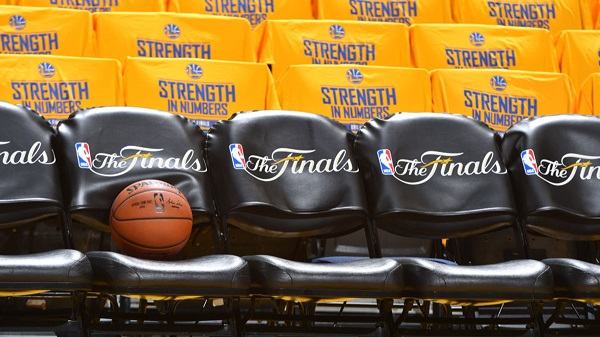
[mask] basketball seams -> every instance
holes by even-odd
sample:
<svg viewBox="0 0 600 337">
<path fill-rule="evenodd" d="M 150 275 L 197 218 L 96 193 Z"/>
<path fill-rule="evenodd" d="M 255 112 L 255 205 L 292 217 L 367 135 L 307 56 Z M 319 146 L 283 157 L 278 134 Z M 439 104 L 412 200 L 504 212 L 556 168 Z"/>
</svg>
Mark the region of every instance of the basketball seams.
<svg viewBox="0 0 600 337">
<path fill-rule="evenodd" d="M 116 206 L 117 207 L 113 206 L 111 209 L 111 214 L 113 214 L 125 203 L 133 197 L 146 192 L 154 192 L 158 191 L 169 192 L 181 197 L 183 196 L 183 199 L 187 201 L 187 200 L 183 194 L 184 193 L 178 192 L 180 193 L 174 192 L 173 190 L 163 189 L 159 189 L 151 189 L 146 190 L 138 191 L 135 193 L 126 197 L 123 201 Z M 181 193 L 181 195 L 178 194 Z"/>
<path fill-rule="evenodd" d="M 188 220 L 193 221 L 193 219 L 188 217 L 159 217 L 161 218 L 153 217 L 132 218 L 125 219 L 121 219 L 114 216 L 114 214 L 113 213 L 112 219 L 117 221 L 124 222 L 131 221 L 152 220 Z"/>
<path fill-rule="evenodd" d="M 148 254 L 153 255 L 158 254 L 168 256 L 173 255 L 180 251 L 189 240 L 193 225 L 193 213 L 187 199 L 183 193 L 174 186 L 167 184 L 144 184 L 132 191 L 130 187 L 145 182 L 141 181 L 130 185 L 119 193 L 113 202 L 109 219 L 113 240 L 121 250 L 136 257 Z M 151 226 L 152 231 L 147 231 L 145 225 L 150 225 L 159 220 L 158 226 Z M 161 237 L 162 231 L 170 231 L 169 237 Z M 160 202 L 156 199 L 160 193 Z M 160 203 L 160 209 L 156 209 L 158 203 Z M 181 240 L 175 243 L 170 242 Z"/>
</svg>

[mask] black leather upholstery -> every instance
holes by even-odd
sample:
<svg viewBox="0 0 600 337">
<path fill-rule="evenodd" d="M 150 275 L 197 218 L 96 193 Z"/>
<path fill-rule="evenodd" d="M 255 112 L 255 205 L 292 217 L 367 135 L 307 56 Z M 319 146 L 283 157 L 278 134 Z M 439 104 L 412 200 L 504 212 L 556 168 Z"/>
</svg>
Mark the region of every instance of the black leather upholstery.
<svg viewBox="0 0 600 337">
<path fill-rule="evenodd" d="M 281 111 L 259 111 L 236 114 L 231 120 L 215 124 L 208 135 L 208 162 L 215 192 L 217 205 L 226 222 L 256 234 L 281 237 L 296 237 L 340 234 L 359 229 L 366 222 L 366 203 L 358 167 L 352 156 L 352 135 L 341 125 L 321 116 L 313 114 Z M 246 165 L 234 167 L 232 151 L 243 154 Z"/>
<path fill-rule="evenodd" d="M 83 290 L 90 289 L 92 274 L 92 270 L 89 262 L 85 255 L 75 250 L 56 250 L 48 252 L 25 255 L 0 255 L 0 293 L 12 291 L 43 290 L 57 291 L 64 290 Z"/>
<path fill-rule="evenodd" d="M 559 298 L 564 298 L 586 300 L 596 303 L 600 302 L 600 265 L 590 263 L 573 259 L 565 258 L 557 258 L 553 259 L 547 259 L 542 261 L 551 268 L 554 278 L 555 292 L 555 296 Z"/>
<path fill-rule="evenodd" d="M 107 231 L 108 211 L 116 195 L 126 186 L 134 182 L 145 179 L 156 179 L 165 181 L 175 186 L 185 194 L 194 213 L 194 219 L 196 223 L 208 221 L 210 216 L 214 213 L 212 199 L 209 193 L 203 147 L 205 136 L 202 131 L 186 119 L 180 116 L 148 109 L 119 107 L 90 109 L 75 113 L 70 119 L 61 122 L 58 127 L 58 140 L 55 148 L 63 166 L 62 170 L 66 188 L 66 205 L 74 218 L 99 230 Z M 88 159 L 93 161 L 91 169 L 78 154 L 76 144 L 85 142 L 89 147 Z"/>
<path fill-rule="evenodd" d="M 404 295 L 410 297 L 440 300 L 448 300 L 449 302 L 467 304 L 482 302 L 490 302 L 508 300 L 528 300 L 551 299 L 553 294 L 553 284 L 552 273 L 549 267 L 540 262 L 532 260 L 518 260 L 495 264 L 476 266 L 463 266 L 441 263 L 433 260 L 420 258 L 397 258 L 404 271 L 404 280 L 405 284 Z"/>
<path fill-rule="evenodd" d="M 95 273 L 94 286 L 105 291 L 124 294 L 197 295 L 225 296 L 230 295 L 240 295 L 246 293 L 250 284 L 249 272 L 247 263 L 241 258 L 229 255 L 218 255 L 202 257 L 183 261 L 152 261 L 135 258 L 112 252 L 98 252 L 87 253 Z"/>
<path fill-rule="evenodd" d="M 507 171 L 502 161 L 497 134 L 482 123 L 457 115 L 421 113 L 401 113 L 384 120 L 374 120 L 366 124 L 357 135 L 356 152 L 365 181 L 371 214 L 377 227 L 398 235 L 434 239 L 472 236 L 511 226 L 515 222 L 516 212 Z M 439 262 L 426 258 L 396 258 L 403 268 L 405 290 L 403 295 L 456 304 L 485 304 L 502 301 L 548 298 L 552 292 L 552 276 L 548 267 L 537 261 L 525 260 L 478 266 L 463 266 Z"/>
<path fill-rule="evenodd" d="M 571 115 L 559 115 L 524 120 L 507 131 L 502 144 L 504 160 L 510 172 L 521 215 L 528 229 L 550 237 L 566 240 L 600 240 L 600 119 L 596 117 Z M 520 156 L 525 153 L 531 153 L 535 158 L 535 166 L 526 174 L 524 162 Z"/>
<path fill-rule="evenodd" d="M 9 228 L 31 223 L 46 218 L 56 216 L 62 213 L 62 200 L 58 166 L 52 147 L 52 139 L 55 135 L 53 129 L 38 115 L 28 109 L 0 102 L 0 113 L 2 117 L 0 128 L 0 229 Z M 91 268 L 84 254 L 72 250 L 57 250 L 48 252 L 25 255 L 0 255 L 0 296 L 26 294 L 40 291 L 79 290 L 88 289 L 91 284 Z"/>
<path fill-rule="evenodd" d="M 303 238 L 317 236 L 333 236 L 345 234 L 366 227 L 367 214 L 362 181 L 352 154 L 353 136 L 341 125 L 321 116 L 307 113 L 280 111 L 259 111 L 236 114 L 231 120 L 217 123 L 208 135 L 208 161 L 216 197 L 217 207 L 225 223 L 262 236 Z M 304 263 L 264 255 L 246 257 L 251 269 L 252 292 L 266 295 L 320 298 L 363 296 L 374 297 L 385 296 L 389 297 L 398 296 L 402 287 L 400 266 L 392 260 L 369 260 L 332 265 Z"/>
<path fill-rule="evenodd" d="M 310 297 L 316 296 L 323 297 L 351 297 L 374 296 L 390 297 L 394 295 L 398 297 L 402 296 L 403 281 L 402 283 L 402 266 L 392 259 L 364 259 L 352 262 L 332 264 L 324 263 L 308 263 L 296 262 L 271 256 L 258 255 L 245 257 L 250 267 L 253 291 L 265 295 L 305 296 Z"/>
<path fill-rule="evenodd" d="M 60 214 L 62 206 L 62 200 L 58 167 L 51 143 L 54 132 L 48 123 L 44 121 L 42 117 L 29 110 L 6 103 L 0 101 L 0 113 L 3 119 L 0 128 L 0 228 L 5 228 Z"/>
<path fill-rule="evenodd" d="M 497 135 L 483 123 L 458 115 L 423 113 L 402 113 L 393 116 L 386 120 L 371 120 L 357 134 L 356 150 L 360 168 L 364 176 L 370 210 L 377 227 L 402 236 L 436 238 L 447 238 L 473 235 L 510 225 L 514 220 L 516 213 L 507 172 L 501 160 Z M 380 160 L 380 154 L 388 166 L 384 174 Z"/>
</svg>

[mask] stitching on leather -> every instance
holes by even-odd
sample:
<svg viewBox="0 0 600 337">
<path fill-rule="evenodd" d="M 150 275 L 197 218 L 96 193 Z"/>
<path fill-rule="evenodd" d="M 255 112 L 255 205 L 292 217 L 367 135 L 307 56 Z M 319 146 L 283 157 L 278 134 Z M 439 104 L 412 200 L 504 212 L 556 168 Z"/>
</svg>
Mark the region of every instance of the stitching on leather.
<svg viewBox="0 0 600 337">
<path fill-rule="evenodd" d="M 119 264 L 119 266 L 121 266 L 127 269 L 128 269 L 136 275 L 138 279 L 137 286 L 141 286 L 140 285 L 142 279 L 140 275 L 136 270 L 128 266 L 123 264 Z M 100 256 L 96 256 L 95 259 L 98 259 L 108 261 L 114 261 L 110 259 L 105 257 Z"/>
<path fill-rule="evenodd" d="M 403 289 L 404 287 L 404 276 L 403 274 L 404 270 L 402 264 L 398 263 L 398 265 L 392 270 L 387 274 L 384 282 L 385 290 L 389 290 L 388 287 L 389 286 L 388 281 L 391 274 L 395 272 L 399 269 L 401 269 L 401 271 L 400 273 L 402 277 L 402 283 L 401 285 Z"/>
<path fill-rule="evenodd" d="M 83 261 L 87 259 L 88 258 L 84 255 L 79 259 L 74 263 L 74 264 L 70 266 L 67 272 L 67 277 L 70 278 L 71 276 L 71 272 L 74 267 L 78 267 L 81 263 Z"/>
<path fill-rule="evenodd" d="M 550 270 L 550 272 L 552 272 L 550 267 L 546 265 L 544 269 L 536 278 L 532 286 L 533 287 L 532 291 L 533 295 L 533 298 L 531 299 L 535 299 L 537 296 L 535 295 L 539 295 L 536 292 L 537 287 L 536 286 L 540 278 L 546 273 Z"/>
<path fill-rule="evenodd" d="M 234 287 L 234 283 L 235 281 L 238 277 L 240 273 L 246 269 L 247 277 L 250 282 L 250 276 L 249 274 L 250 272 L 248 263 L 245 260 L 244 263 L 240 269 L 234 272 L 234 273 L 231 280 L 231 284 L 230 284 L 232 288 Z M 237 288 L 236 286 L 235 288 Z"/>
</svg>

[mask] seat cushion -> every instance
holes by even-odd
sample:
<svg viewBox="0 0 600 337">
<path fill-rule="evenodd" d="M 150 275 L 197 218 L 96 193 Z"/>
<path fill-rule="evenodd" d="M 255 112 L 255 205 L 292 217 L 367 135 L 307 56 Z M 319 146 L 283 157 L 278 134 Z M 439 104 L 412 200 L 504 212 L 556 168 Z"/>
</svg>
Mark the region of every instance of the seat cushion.
<svg viewBox="0 0 600 337">
<path fill-rule="evenodd" d="M 0 293 L 8 293 L 12 292 L 17 295 L 22 292 L 31 294 L 37 292 L 50 291 L 85 290 L 91 288 L 92 270 L 89 262 L 85 255 L 75 250 L 69 250 L 65 249 L 33 254 L 23 255 L 0 255 Z"/>
<path fill-rule="evenodd" d="M 429 299 L 443 303 L 470 305 L 487 304 L 519 300 L 548 299 L 553 297 L 553 280 L 550 268 L 541 262 L 533 260 L 517 260 L 495 264 L 475 266 L 462 266 L 453 264 L 441 263 L 435 260 L 422 258 L 398 258 L 397 260 L 404 268 L 405 296 L 410 297 Z"/>
<path fill-rule="evenodd" d="M 559 258 L 555 258 L 541 261 L 551 267 L 554 278 L 555 295 L 556 297 L 588 301 L 596 303 L 600 302 L 600 265 L 595 264 L 573 259 Z"/>
<path fill-rule="evenodd" d="M 325 263 L 311 263 L 297 262 L 271 256 L 259 255 L 243 257 L 249 263 L 252 282 L 252 291 L 265 295 L 271 295 L 320 298 L 361 297 L 396 297 L 402 293 L 402 270 L 400 265 L 392 259 L 362 259 L 348 262 L 331 264 Z"/>
<path fill-rule="evenodd" d="M 96 251 L 87 254 L 94 272 L 94 287 L 102 291 L 121 294 L 148 295 L 195 295 L 218 296 L 239 295 L 247 293 L 250 283 L 248 267 L 246 262 L 237 256 L 227 255 L 214 255 L 180 261 L 157 261 L 140 259 L 113 252 L 103 251 Z"/>
</svg>

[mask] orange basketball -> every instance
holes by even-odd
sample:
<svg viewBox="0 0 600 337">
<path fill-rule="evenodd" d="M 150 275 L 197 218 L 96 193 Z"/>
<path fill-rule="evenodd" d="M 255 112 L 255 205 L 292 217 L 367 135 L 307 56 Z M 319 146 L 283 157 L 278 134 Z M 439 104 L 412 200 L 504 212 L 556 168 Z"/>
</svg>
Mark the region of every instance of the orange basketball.
<svg viewBox="0 0 600 337">
<path fill-rule="evenodd" d="M 157 180 L 144 180 L 132 184 L 128 186 L 118 194 L 113 203 L 110 214 L 110 225 L 112 239 L 120 250 L 129 255 L 140 257 L 157 259 L 170 257 L 177 254 L 186 244 L 190 237 L 192 229 L 192 211 L 186 198 L 177 188 L 165 182 Z"/>
</svg>

